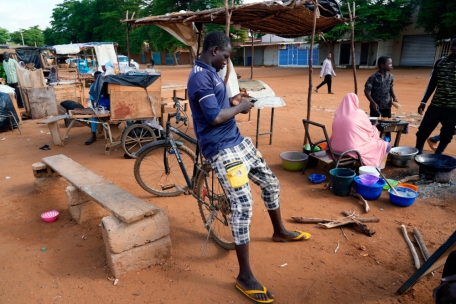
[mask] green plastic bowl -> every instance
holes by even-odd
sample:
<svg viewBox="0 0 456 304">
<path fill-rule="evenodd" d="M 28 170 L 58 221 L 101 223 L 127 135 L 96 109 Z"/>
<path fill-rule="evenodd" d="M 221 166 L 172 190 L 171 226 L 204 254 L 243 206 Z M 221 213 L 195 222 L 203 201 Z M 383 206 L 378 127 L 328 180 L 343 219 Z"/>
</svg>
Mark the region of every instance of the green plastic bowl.
<svg viewBox="0 0 456 304">
<path fill-rule="evenodd" d="M 292 171 L 298 171 L 302 170 L 306 161 L 308 157 L 305 153 L 296 151 L 286 151 L 288 152 L 283 152 L 279 155 L 282 160 L 282 164 L 285 170 Z"/>
<path fill-rule="evenodd" d="M 391 179 L 387 179 L 390 184 L 394 187 L 396 187 L 398 183 L 398 181 Z M 389 190 L 390 188 L 388 184 L 386 182 L 386 184 L 383 188 L 383 190 Z"/>
</svg>

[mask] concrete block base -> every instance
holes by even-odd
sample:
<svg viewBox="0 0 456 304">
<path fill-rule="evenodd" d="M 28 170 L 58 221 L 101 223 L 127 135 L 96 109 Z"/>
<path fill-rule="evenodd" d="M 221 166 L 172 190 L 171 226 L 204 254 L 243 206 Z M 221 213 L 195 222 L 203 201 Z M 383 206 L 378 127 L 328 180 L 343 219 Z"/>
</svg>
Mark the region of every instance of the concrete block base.
<svg viewBox="0 0 456 304">
<path fill-rule="evenodd" d="M 157 240 L 169 234 L 169 223 L 166 211 L 160 209 L 160 212 L 136 222 L 128 224 L 123 222 L 113 215 L 102 219 L 102 231 L 105 242 L 110 252 L 115 253 L 120 253 L 125 251 Z"/>
<path fill-rule="evenodd" d="M 111 213 L 98 205 L 95 201 L 91 201 L 89 202 L 74 206 L 69 206 L 69 210 L 72 217 L 75 221 L 79 224 L 86 222 L 93 219 L 105 217 L 111 215 Z"/>
<path fill-rule="evenodd" d="M 167 236 L 160 239 L 142 246 L 131 249 L 118 254 L 110 252 L 105 240 L 107 259 L 108 264 L 114 277 L 118 278 L 127 272 L 146 268 L 151 265 L 158 264 L 163 262 L 171 258 L 171 240 L 169 236 Z"/>
</svg>

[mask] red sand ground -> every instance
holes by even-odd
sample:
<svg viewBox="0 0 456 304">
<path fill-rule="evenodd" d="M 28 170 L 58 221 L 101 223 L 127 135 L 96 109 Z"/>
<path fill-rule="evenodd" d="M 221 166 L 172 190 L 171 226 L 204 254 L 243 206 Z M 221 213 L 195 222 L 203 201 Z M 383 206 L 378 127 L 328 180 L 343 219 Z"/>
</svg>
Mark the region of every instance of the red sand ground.
<svg viewBox="0 0 456 304">
<path fill-rule="evenodd" d="M 74 128 L 64 147 L 53 146 L 46 127 L 28 119 L 21 127 L 24 134 L 20 136 L 18 131 L 0 133 L 1 145 L 0 189 L 2 196 L 0 203 L 0 303 L 251 303 L 234 289 L 234 284 L 238 269 L 235 253 L 223 250 L 210 240 L 205 258 L 201 257 L 206 235 L 195 200 L 188 196 L 169 198 L 156 197 L 144 191 L 136 182 L 133 175 L 133 160 L 124 159 L 120 147 L 109 156 L 104 156 L 104 141 L 100 140 L 90 146 L 83 145 L 89 134 L 89 128 Z M 317 172 L 328 174 L 324 166 L 308 170 L 305 174 L 284 171 L 278 156 L 281 151 L 301 150 L 303 139 L 302 119 L 306 114 L 308 79 L 308 69 L 266 68 L 254 68 L 254 78 L 263 80 L 287 103 L 286 107 L 276 110 L 273 144 L 269 146 L 267 137 L 261 137 L 259 147 L 270 166 L 281 181 L 282 214 L 288 228 L 305 230 L 313 235 L 309 241 L 283 244 L 271 242 L 272 230 L 268 216 L 261 201 L 259 188 L 253 188 L 255 202 L 251 233 L 251 263 L 257 278 L 276 295 L 276 303 L 432 303 L 432 289 L 440 282 L 441 270 L 423 278 L 405 295 L 399 297 L 395 292 L 415 270 L 410 252 L 400 232 L 399 223 L 405 223 L 410 232 L 414 226 L 420 230 L 432 254 L 456 229 L 455 215 L 456 209 L 455 198 L 419 200 L 412 206 L 404 209 L 390 204 L 386 191 L 378 200 L 369 202 L 372 210 L 365 216 L 357 199 L 336 197 L 321 185 L 312 185 L 306 175 Z M 158 265 L 122 276 L 117 287 L 107 278 L 112 276 L 107 266 L 99 219 L 80 225 L 71 220 L 63 189 L 44 193 L 35 193 L 31 165 L 47 155 L 64 154 L 137 196 L 166 210 L 169 216 L 173 246 L 173 258 L 166 265 Z M 339 217 L 342 210 L 355 210 L 363 216 L 380 218 L 380 223 L 368 224 L 376 233 L 372 238 L 345 227 L 348 240 L 343 237 L 340 229 L 323 230 L 314 226 L 290 222 L 291 215 L 324 218 Z M 335 110 L 344 94 L 353 91 L 353 78 L 351 69 L 337 69 L 338 77 L 334 78 L 334 95 L 325 94 L 325 87 L 313 96 L 312 119 L 326 125 L 330 129 L 333 113 L 322 109 Z M 396 94 L 404 109 L 399 112 L 415 113 L 428 80 L 430 69 L 394 70 Z M 162 67 L 163 82 L 185 83 L 190 67 Z M 256 113 L 252 112 L 252 122 L 241 116 L 241 133 L 245 136 L 255 137 Z M 360 97 L 363 109 L 368 110 L 368 103 L 362 92 L 364 82 L 373 71 L 358 71 Z M 59 220 L 49 225 L 40 219 L 40 213 L 53 209 L 60 210 Z M 400 144 L 414 146 L 416 128 L 410 128 L 410 134 L 403 136 Z M 407 169 L 394 168 L 388 165 L 384 172 L 392 177 Z M 250 77 L 250 68 L 237 68 L 244 79 Z M 450 155 L 456 156 L 456 145 L 452 142 L 446 152 Z M 263 110 L 262 128 L 267 128 L 268 110 Z M 37 148 L 48 143 L 52 149 L 45 152 Z M 314 86 L 321 80 L 315 75 Z M 360 245 L 367 247 L 366 252 L 359 249 Z M 339 241 L 340 248 L 334 252 Z"/>
</svg>

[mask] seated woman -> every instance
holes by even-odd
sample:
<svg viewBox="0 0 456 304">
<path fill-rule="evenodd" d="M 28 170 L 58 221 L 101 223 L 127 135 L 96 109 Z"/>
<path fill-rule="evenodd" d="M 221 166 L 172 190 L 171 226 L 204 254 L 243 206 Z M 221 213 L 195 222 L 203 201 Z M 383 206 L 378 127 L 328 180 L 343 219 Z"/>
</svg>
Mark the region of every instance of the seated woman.
<svg viewBox="0 0 456 304">
<path fill-rule="evenodd" d="M 376 127 L 372 125 L 366 113 L 359 108 L 359 101 L 357 95 L 353 93 L 348 93 L 343 99 L 336 111 L 332 127 L 332 134 L 330 141 L 333 150 L 338 153 L 353 149 L 358 151 L 363 161 L 364 165 L 379 167 L 391 148 L 391 145 L 380 138 Z M 357 157 L 355 153 L 349 153 L 350 156 Z"/>
</svg>

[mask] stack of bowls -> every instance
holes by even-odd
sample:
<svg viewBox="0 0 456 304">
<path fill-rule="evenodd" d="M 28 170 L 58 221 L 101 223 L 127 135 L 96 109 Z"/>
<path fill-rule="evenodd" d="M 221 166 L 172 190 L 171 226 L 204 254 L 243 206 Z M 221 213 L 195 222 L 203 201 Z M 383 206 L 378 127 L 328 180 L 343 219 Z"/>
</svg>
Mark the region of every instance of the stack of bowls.
<svg viewBox="0 0 456 304">
<path fill-rule="evenodd" d="M 370 185 L 366 185 L 361 182 L 360 177 L 361 176 L 356 176 L 354 179 L 355 184 L 356 192 L 361 195 L 364 199 L 369 200 L 375 200 L 379 198 L 382 192 L 383 188 L 386 183 L 383 179 L 378 179 L 374 184 Z"/>
</svg>

